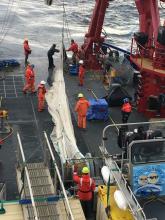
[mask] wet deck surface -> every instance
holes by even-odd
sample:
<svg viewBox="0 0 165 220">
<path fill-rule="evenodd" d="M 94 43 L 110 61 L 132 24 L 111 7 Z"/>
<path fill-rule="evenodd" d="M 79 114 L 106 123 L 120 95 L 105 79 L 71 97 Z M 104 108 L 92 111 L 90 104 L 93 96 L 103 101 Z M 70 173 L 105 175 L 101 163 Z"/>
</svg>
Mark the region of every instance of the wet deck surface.
<svg viewBox="0 0 165 220">
<path fill-rule="evenodd" d="M 110 119 L 107 121 L 92 120 L 87 122 L 87 130 L 85 132 L 77 128 L 77 116 L 74 110 L 75 104 L 77 100 L 78 93 L 83 93 L 86 98 L 89 99 L 94 98 L 90 91 L 88 91 L 89 88 L 93 90 L 97 97 L 100 98 L 106 96 L 107 92 L 104 88 L 102 82 L 101 78 L 99 76 L 93 77 L 89 76 L 86 74 L 85 78 L 85 82 L 83 87 L 78 86 L 78 77 L 70 75 L 68 72 L 64 74 L 66 86 L 66 92 L 69 100 L 72 117 L 74 128 L 75 134 L 77 138 L 77 144 L 81 152 L 84 153 L 91 152 L 92 156 L 100 156 L 99 146 L 102 141 L 102 135 L 103 129 L 108 125 L 113 123 Z M 108 130 L 107 135 L 108 138 L 107 143 L 107 149 L 109 153 L 113 154 L 122 152 L 117 145 L 117 131 L 115 127 Z M 109 107 L 109 115 L 117 125 L 117 123 L 122 123 L 121 112 L 120 107 Z M 142 122 L 147 120 L 141 115 L 134 110 L 130 117 L 128 122 Z M 132 89 L 129 88 L 128 90 L 131 96 Z"/>
<path fill-rule="evenodd" d="M 9 69 L 1 72 L 5 79 L 0 81 L 0 93 L 3 98 L 2 101 L 2 109 L 7 109 L 9 113 L 8 123 L 12 127 L 13 131 L 12 135 L 6 139 L 0 151 L 0 182 L 5 182 L 7 190 L 7 200 L 15 199 L 19 198 L 17 187 L 15 167 L 17 162 L 16 161 L 16 153 L 18 145 L 17 136 L 18 131 L 22 142 L 26 160 L 28 162 L 37 162 L 43 160 L 43 131 L 46 131 L 49 137 L 52 130 L 53 124 L 50 116 L 47 109 L 43 112 L 37 112 L 37 96 L 29 94 L 25 95 L 21 92 L 24 84 L 24 72 L 23 61 L 19 61 L 21 62 L 21 66 L 17 68 Z M 42 63 L 37 59 L 33 61 L 36 67 L 36 89 L 38 84 L 42 80 L 46 80 L 48 75 L 46 68 L 47 68 L 47 59 L 45 58 Z M 3 137 L 6 135 L 4 134 L 0 136 Z"/>
</svg>

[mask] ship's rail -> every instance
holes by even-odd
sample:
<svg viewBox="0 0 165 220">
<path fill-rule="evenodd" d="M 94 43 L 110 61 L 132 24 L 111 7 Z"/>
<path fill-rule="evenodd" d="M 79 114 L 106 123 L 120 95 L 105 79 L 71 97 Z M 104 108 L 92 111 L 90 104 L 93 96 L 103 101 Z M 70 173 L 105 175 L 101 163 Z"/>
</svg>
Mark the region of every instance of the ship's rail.
<svg viewBox="0 0 165 220">
<path fill-rule="evenodd" d="M 31 200 L 32 206 L 34 213 L 34 218 L 35 220 L 39 220 L 39 217 L 38 216 L 36 207 L 33 194 L 32 190 L 32 186 L 30 180 L 29 174 L 26 162 L 25 157 L 23 150 L 22 144 L 19 133 L 17 133 L 18 143 L 19 141 L 19 146 L 22 157 L 22 161 L 24 165 L 24 169 L 27 180 L 29 191 Z"/>
<path fill-rule="evenodd" d="M 164 62 L 165 58 L 165 47 L 163 46 L 159 46 L 158 48 L 157 44 L 155 47 L 149 48 L 145 47 L 140 44 L 133 38 L 132 37 L 131 50 L 131 55 L 136 61 L 139 57 L 141 60 L 141 68 L 143 67 L 143 63 L 145 58 L 149 58 L 152 65 L 155 69 L 160 69 L 164 70 L 165 68 Z"/>
<path fill-rule="evenodd" d="M 64 186 L 61 176 L 60 172 L 56 163 L 56 162 L 53 152 L 51 148 L 51 146 L 46 133 L 45 131 L 44 134 L 46 141 L 49 152 L 51 156 L 52 161 L 54 165 L 57 175 L 60 185 L 61 188 L 65 199 L 64 200 L 67 213 L 68 213 L 69 219 L 74 220 L 73 214 L 70 206 L 69 201 L 67 196 L 66 191 L 64 187 Z"/>
<path fill-rule="evenodd" d="M 123 194 L 124 197 L 128 205 L 131 212 L 135 219 L 136 220 L 146 220 L 146 217 L 144 212 L 142 208 L 136 198 L 131 189 L 128 185 L 128 184 L 123 176 L 123 175 L 119 167 L 116 162 L 112 158 L 108 156 L 105 157 L 105 161 L 106 167 L 107 165 L 110 170 L 110 172 L 113 176 L 117 184 L 117 185 Z M 108 155 L 108 152 L 104 149 L 100 147 L 101 152 L 104 154 Z"/>
<path fill-rule="evenodd" d="M 118 132 L 119 127 L 125 126 L 129 126 L 129 129 L 132 125 L 133 127 L 138 126 L 146 126 L 150 129 L 158 128 L 164 130 L 164 126 L 165 120 L 160 121 L 140 122 L 135 123 L 119 124 L 112 124 L 105 127 L 102 134 L 102 145 L 100 148 L 100 149 L 102 153 L 105 158 L 105 162 L 108 167 L 109 167 L 110 171 L 114 178 L 119 188 L 123 194 L 133 215 L 136 220 L 140 220 L 144 219 L 145 220 L 146 218 L 145 214 L 139 203 L 136 198 L 131 189 L 128 185 L 127 182 L 123 176 L 123 175 L 119 167 L 116 162 L 112 159 L 112 155 L 110 155 L 107 151 L 106 147 L 107 135 L 107 130 L 111 128 L 115 128 Z M 161 133 L 164 134 L 164 132 Z"/>
</svg>

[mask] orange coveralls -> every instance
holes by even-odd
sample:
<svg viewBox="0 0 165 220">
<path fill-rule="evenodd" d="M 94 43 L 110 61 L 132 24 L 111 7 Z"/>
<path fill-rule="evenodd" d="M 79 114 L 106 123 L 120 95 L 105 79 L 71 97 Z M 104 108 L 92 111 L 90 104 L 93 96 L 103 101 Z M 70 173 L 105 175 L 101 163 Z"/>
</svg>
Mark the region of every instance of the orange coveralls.
<svg viewBox="0 0 165 220">
<path fill-rule="evenodd" d="M 83 65 L 80 65 L 79 68 L 79 85 L 82 86 L 83 86 L 84 82 L 85 69 Z"/>
<path fill-rule="evenodd" d="M 45 103 L 45 99 L 46 89 L 44 85 L 40 84 L 39 83 L 38 90 L 38 111 L 40 112 L 44 110 Z"/>
<path fill-rule="evenodd" d="M 86 114 L 88 109 L 90 105 L 90 103 L 83 97 L 84 98 L 80 98 L 76 104 L 75 109 L 75 110 L 78 114 L 78 127 L 81 128 L 86 128 Z"/>
<path fill-rule="evenodd" d="M 28 66 L 25 73 L 25 81 L 26 83 L 23 89 L 23 91 L 25 94 L 28 90 L 29 91 L 32 93 L 36 92 L 35 91 L 35 85 L 34 87 L 35 77 L 34 70 L 29 66 Z"/>
</svg>

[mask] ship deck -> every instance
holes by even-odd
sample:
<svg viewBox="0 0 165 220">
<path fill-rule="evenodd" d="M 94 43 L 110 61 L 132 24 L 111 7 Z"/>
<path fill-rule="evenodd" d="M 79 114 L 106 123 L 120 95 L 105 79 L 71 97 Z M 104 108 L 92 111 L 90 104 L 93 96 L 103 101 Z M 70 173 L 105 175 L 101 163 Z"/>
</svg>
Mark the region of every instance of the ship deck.
<svg viewBox="0 0 165 220">
<path fill-rule="evenodd" d="M 24 82 L 24 69 L 22 65 L 20 67 L 13 70 L 8 69 L 7 71 L 3 72 L 6 80 L 0 81 L 0 86 L 1 94 L 3 98 L 2 103 L 2 108 L 9 110 L 9 117 L 8 121 L 13 130 L 13 134 L 5 141 L 1 149 L 0 160 L 0 175 L 1 177 L 0 182 L 5 182 L 7 189 L 7 200 L 11 200 L 19 198 L 16 180 L 16 175 L 15 166 L 17 161 L 16 158 L 16 152 L 18 144 L 16 137 L 17 132 L 19 131 L 25 153 L 25 157 L 28 162 L 39 162 L 43 160 L 43 137 L 42 132 L 46 131 L 49 137 L 53 127 L 52 119 L 47 110 L 38 114 L 37 107 L 37 99 L 36 95 L 23 95 L 22 90 Z M 71 76 L 67 71 L 64 75 L 66 86 L 66 92 L 68 97 L 74 130 L 79 150 L 85 155 L 86 153 L 90 152 L 93 157 L 100 157 L 101 155 L 99 148 L 102 140 L 102 132 L 104 127 L 112 123 L 112 120 L 104 121 L 95 121 L 97 120 L 88 121 L 87 126 L 87 130 L 85 132 L 77 128 L 77 116 L 74 110 L 74 107 L 77 100 L 77 93 L 82 92 L 88 100 L 94 96 L 88 91 L 88 87 L 93 90 L 98 98 L 104 97 L 107 93 L 102 84 L 102 77 L 97 74 L 85 76 L 85 84 L 82 88 L 78 86 L 78 76 Z M 108 140 L 106 144 L 106 148 L 110 154 L 120 154 L 121 150 L 117 144 L 117 133 L 116 128 L 112 128 L 108 134 Z M 45 72 L 48 70 L 42 69 L 48 65 L 43 62 L 39 62 L 37 58 L 34 62 L 36 64 L 37 74 L 36 85 L 41 80 L 46 80 L 47 76 L 45 73 L 43 76 L 43 71 Z M 151 202 L 151 206 L 146 206 L 146 213 L 151 218 L 158 214 L 161 215 L 162 206 L 158 200 L 155 204 Z M 110 116 L 115 123 L 121 123 L 121 113 L 119 107 L 114 107 L 109 109 Z M 141 122 L 148 120 L 134 110 L 129 119 L 129 122 Z M 131 95 L 133 91 L 133 87 L 127 87 L 129 94 Z M 158 220 L 163 220 L 164 218 L 163 214 Z M 155 210 L 155 205 L 158 206 Z"/>
<path fill-rule="evenodd" d="M 0 182 L 6 182 L 7 200 L 19 199 L 19 198 L 16 180 L 16 171 L 15 167 L 17 163 L 16 153 L 18 145 L 17 136 L 17 132 L 19 132 L 23 145 L 25 156 L 27 162 L 39 162 L 43 160 L 43 142 L 44 138 L 43 131 L 46 131 L 49 137 L 51 132 L 53 125 L 51 118 L 47 110 L 40 112 L 37 111 L 37 96 L 29 94 L 25 95 L 21 92 L 24 84 L 24 69 L 23 64 L 20 67 L 11 69 L 10 68 L 0 72 L 4 76 L 4 80 L 0 80 L 0 93 L 2 97 L 2 104 L 1 109 L 9 110 L 8 111 L 9 116 L 7 121 L 11 127 L 13 131 L 12 135 L 7 138 L 4 142 L 0 151 Z M 38 58 L 33 61 L 36 66 L 36 71 L 37 75 L 36 80 L 36 86 L 42 80 L 46 80 L 47 76 L 45 73 L 43 76 L 44 67 L 48 66 L 47 65 L 46 60 L 48 59 L 44 58 L 42 63 Z M 3 134 L 0 137 L 3 138 L 7 135 Z M 19 63 L 23 63 L 21 59 Z"/>
</svg>

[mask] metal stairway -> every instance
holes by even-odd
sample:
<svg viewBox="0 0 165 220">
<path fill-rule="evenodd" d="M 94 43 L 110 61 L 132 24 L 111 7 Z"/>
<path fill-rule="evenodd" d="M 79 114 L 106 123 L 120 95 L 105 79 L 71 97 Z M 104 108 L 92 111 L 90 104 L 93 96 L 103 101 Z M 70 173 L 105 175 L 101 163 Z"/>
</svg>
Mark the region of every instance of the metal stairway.
<svg viewBox="0 0 165 220">
<path fill-rule="evenodd" d="M 50 197 L 55 195 L 55 194 L 52 181 L 50 175 L 49 171 L 47 167 L 45 167 L 44 163 L 29 163 L 31 164 L 27 164 L 32 191 L 35 199 L 40 198 L 45 198 Z M 47 220 L 60 219 L 60 217 L 57 210 L 56 203 L 57 202 L 38 201 L 34 203 L 37 211 L 38 218 L 42 220 Z M 28 219 L 30 220 L 34 219 L 35 214 L 33 208 L 31 204 L 30 204 L 26 206 L 26 207 L 28 211 Z M 30 199 L 30 193 L 29 191 L 27 179 L 25 178 L 24 194 L 26 199 Z"/>
<path fill-rule="evenodd" d="M 24 216 L 24 220 L 77 220 L 85 220 L 85 218 L 79 200 L 72 198 L 68 198 L 65 191 L 62 181 L 59 176 L 59 181 L 62 191 L 63 196 L 59 196 L 55 195 L 55 190 L 53 184 L 48 167 L 46 166 L 44 162 L 40 163 L 26 163 L 21 141 L 19 134 L 17 134 L 18 141 L 20 146 L 21 156 L 22 154 L 22 163 L 19 163 L 17 170 L 17 174 L 18 186 L 21 196 L 21 203 L 23 208 Z M 56 164 L 55 165 L 58 176 L 59 172 Z"/>
</svg>

